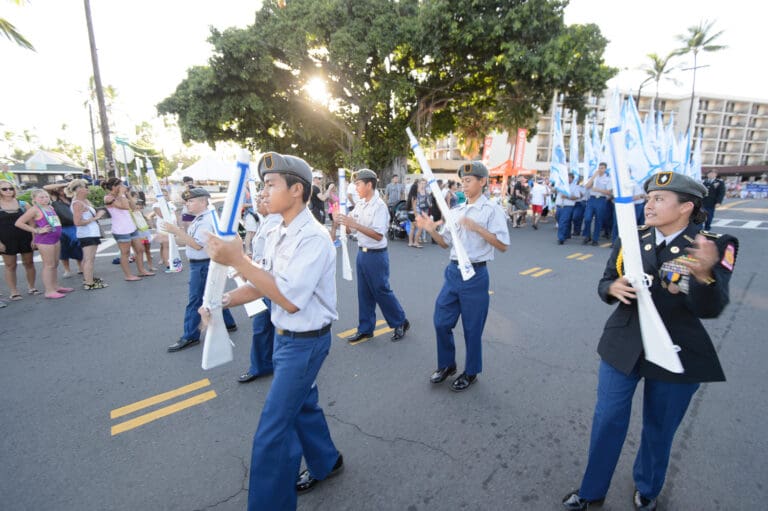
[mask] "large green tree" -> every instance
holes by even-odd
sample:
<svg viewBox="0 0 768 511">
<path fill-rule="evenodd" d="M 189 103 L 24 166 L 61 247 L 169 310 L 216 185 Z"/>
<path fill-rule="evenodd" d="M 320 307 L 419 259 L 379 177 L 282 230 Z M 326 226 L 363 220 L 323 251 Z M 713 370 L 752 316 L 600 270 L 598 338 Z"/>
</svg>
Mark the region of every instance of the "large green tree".
<svg viewBox="0 0 768 511">
<path fill-rule="evenodd" d="M 395 2 L 388 0 L 290 0 L 283 8 L 271 0 L 266 0 L 251 27 L 212 32 L 213 55 L 206 66 L 193 67 L 174 93 L 157 106 L 160 114 L 176 114 L 184 141 L 208 141 L 231 140 L 264 150 L 284 151 L 304 156 L 318 168 L 331 169 L 337 166 L 369 166 L 380 169 L 403 163 L 409 147 L 403 130 L 410 124 L 424 137 L 435 138 L 454 131 L 471 147 L 492 129 L 533 128 L 541 112 L 547 110 L 555 92 L 562 92 L 568 107 L 582 110 L 587 92 L 601 90 L 615 71 L 604 64 L 602 57 L 607 42 L 595 25 L 564 25 L 563 9 L 568 2 L 555 0 L 402 0 Z M 324 81 L 330 98 L 326 103 L 311 100 L 311 85 Z"/>
</svg>

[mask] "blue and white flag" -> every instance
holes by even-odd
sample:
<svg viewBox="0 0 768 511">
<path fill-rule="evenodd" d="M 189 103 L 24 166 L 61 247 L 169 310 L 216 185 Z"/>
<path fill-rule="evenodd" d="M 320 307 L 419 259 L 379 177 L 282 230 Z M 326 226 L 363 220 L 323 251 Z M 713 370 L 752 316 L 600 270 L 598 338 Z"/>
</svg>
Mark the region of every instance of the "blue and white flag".
<svg viewBox="0 0 768 511">
<path fill-rule="evenodd" d="M 591 134 L 590 131 L 589 117 L 585 120 L 583 141 L 584 157 L 583 170 L 582 174 L 585 182 L 596 170 L 598 166 L 598 154 L 595 148 L 594 141 L 596 138 L 599 142 L 599 137 L 597 137 L 597 124 L 593 125 L 593 130 Z"/>
<path fill-rule="evenodd" d="M 681 172 L 681 164 L 679 144 L 674 132 L 674 112 L 671 112 L 669 122 L 666 127 L 664 134 L 664 145 L 665 155 L 664 170 L 670 172 Z"/>
<path fill-rule="evenodd" d="M 580 175 L 579 165 L 580 161 L 579 156 L 578 131 L 577 130 L 577 115 L 575 111 L 572 111 L 572 115 L 569 145 L 569 172 L 574 175 L 575 179 Z"/>
<path fill-rule="evenodd" d="M 559 108 L 555 113 L 552 146 L 552 150 L 550 168 L 550 180 L 558 192 L 566 195 L 570 194 L 570 188 L 568 178 L 568 172 L 562 125 L 561 114 Z"/>
<path fill-rule="evenodd" d="M 636 183 L 642 183 L 652 174 L 656 171 L 659 165 L 658 158 L 653 149 L 645 140 L 645 129 L 640 120 L 639 114 L 634 104 L 634 100 L 630 95 L 622 105 L 621 114 L 621 125 L 625 152 L 626 162 L 629 167 L 632 180 Z"/>
<path fill-rule="evenodd" d="M 701 181 L 702 175 L 702 171 L 701 167 L 702 163 L 701 144 L 702 140 L 701 134 L 700 133 L 698 138 L 697 138 L 690 164 L 688 175 L 697 181 Z"/>
<path fill-rule="evenodd" d="M 679 140 L 678 146 L 680 151 L 680 156 L 681 168 L 680 172 L 690 176 L 689 171 L 690 163 L 691 147 L 691 143 L 690 130 L 687 135 L 681 134 Z"/>
<path fill-rule="evenodd" d="M 591 177 L 597 169 L 598 166 L 601 161 L 606 161 L 607 159 L 604 153 L 598 125 L 596 121 L 592 128 L 592 143 L 593 153 L 596 160 L 594 168 L 590 167 L 587 178 Z"/>
</svg>

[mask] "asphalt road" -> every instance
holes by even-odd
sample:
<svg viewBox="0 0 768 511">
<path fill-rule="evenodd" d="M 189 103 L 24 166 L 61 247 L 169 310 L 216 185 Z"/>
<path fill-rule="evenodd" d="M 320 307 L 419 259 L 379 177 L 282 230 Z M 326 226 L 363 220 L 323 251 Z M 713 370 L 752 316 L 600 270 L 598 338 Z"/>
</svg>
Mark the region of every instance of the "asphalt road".
<svg viewBox="0 0 768 511">
<path fill-rule="evenodd" d="M 334 440 L 345 457 L 346 472 L 298 499 L 300 510 L 558 510 L 562 496 L 578 485 L 586 460 L 599 361 L 595 351 L 601 329 L 612 308 L 599 301 L 595 289 L 610 249 L 577 244 L 556 245 L 552 222 L 538 229 L 511 229 L 512 246 L 491 265 L 491 308 L 484 338 L 484 369 L 477 384 L 461 395 L 427 381 L 436 365 L 432 313 L 448 254 L 434 244 L 417 251 L 399 240 L 391 244 L 391 283 L 413 326 L 405 340 L 392 344 L 387 333 L 353 347 L 335 336 L 357 325 L 355 284 L 338 279 L 339 321 L 334 324 L 335 343 L 318 379 L 320 394 Z M 270 379 L 239 385 L 234 379 L 248 364 L 251 328 L 243 311 L 237 309 L 236 362 L 207 372 L 200 369 L 201 346 L 170 355 L 165 350 L 181 333 L 187 274 L 161 274 L 133 284 L 122 281 L 118 267 L 109 264 L 114 247 L 106 247 L 97 261 L 97 273 L 111 285 L 106 291 L 78 292 L 55 302 L 27 295 L 0 312 L 0 510 L 243 510 L 246 504 L 251 441 Z M 729 381 L 701 386 L 678 433 L 660 508 L 674 510 L 762 509 L 767 496 L 768 446 L 765 423 L 768 346 L 768 278 L 764 269 L 768 247 L 768 201 L 731 201 L 716 215 L 717 230 L 739 236 L 741 248 L 731 286 L 731 303 L 719 319 L 706 321 Z M 631 509 L 631 467 L 638 444 L 640 394 L 638 390 L 632 426 L 605 505 L 606 511 Z M 464 351 L 458 346 L 460 369 Z"/>
</svg>

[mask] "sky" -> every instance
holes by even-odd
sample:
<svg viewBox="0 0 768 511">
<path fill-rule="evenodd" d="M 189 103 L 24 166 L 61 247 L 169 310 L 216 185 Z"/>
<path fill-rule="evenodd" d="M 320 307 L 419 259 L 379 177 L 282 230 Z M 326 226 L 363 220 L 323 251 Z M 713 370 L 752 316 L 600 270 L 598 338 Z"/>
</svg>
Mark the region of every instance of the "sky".
<svg viewBox="0 0 768 511">
<path fill-rule="evenodd" d="M 110 0 L 90 0 L 103 84 L 115 87 L 118 95 L 114 114 L 118 135 L 131 136 L 135 125 L 156 117 L 155 105 L 171 94 L 192 65 L 205 65 L 212 51 L 207 41 L 210 25 L 222 29 L 232 26 L 243 27 L 252 23 L 259 1 L 227 0 L 133 0 L 129 3 Z M 665 54 L 681 45 L 674 37 L 704 19 L 717 21 L 714 28 L 725 31 L 720 40 L 729 47 L 719 53 L 702 53 L 698 64 L 710 66 L 697 70 L 697 91 L 708 93 L 768 100 L 768 67 L 762 61 L 764 22 L 768 14 L 768 4 L 753 0 L 731 0 L 727 3 L 711 0 L 645 0 L 639 3 L 620 0 L 572 0 L 565 12 L 566 23 L 596 23 L 610 43 L 605 53 L 606 63 L 622 70 L 609 85 L 635 91 L 646 76 L 639 69 L 647 60 L 646 53 Z M 92 71 L 83 4 L 82 0 L 33 0 L 20 7 L 6 0 L 0 0 L 0 17 L 7 19 L 34 44 L 36 52 L 24 50 L 5 40 L 0 40 L 0 61 L 3 71 L 0 80 L 0 130 L 21 133 L 26 129 L 36 133 L 44 144 L 53 144 L 58 136 L 87 147 L 90 143 L 87 111 L 83 105 L 87 98 L 88 81 Z M 675 74 L 679 84 L 662 84 L 662 91 L 681 95 L 690 94 L 692 71 L 681 71 Z M 169 155 L 180 150 L 180 136 L 162 130 L 158 121 L 156 135 Z M 683 67 L 690 67 L 692 58 L 679 59 Z"/>
</svg>

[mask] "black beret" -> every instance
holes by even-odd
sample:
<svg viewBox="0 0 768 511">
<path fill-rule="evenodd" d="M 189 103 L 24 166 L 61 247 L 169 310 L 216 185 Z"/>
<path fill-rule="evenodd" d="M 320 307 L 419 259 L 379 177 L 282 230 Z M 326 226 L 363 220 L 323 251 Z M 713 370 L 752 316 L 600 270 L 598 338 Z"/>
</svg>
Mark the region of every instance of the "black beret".
<svg viewBox="0 0 768 511">
<path fill-rule="evenodd" d="M 304 159 L 289 155 L 284 155 L 273 152 L 268 152 L 263 155 L 259 161 L 258 166 L 258 171 L 259 175 L 263 181 L 265 175 L 270 173 L 289 174 L 302 179 L 308 183 L 312 183 L 313 176 L 311 168 Z"/>
<path fill-rule="evenodd" d="M 203 197 L 210 198 L 210 193 L 206 189 L 199 187 L 194 187 L 182 193 L 182 199 L 186 201 L 193 198 Z"/>
</svg>

